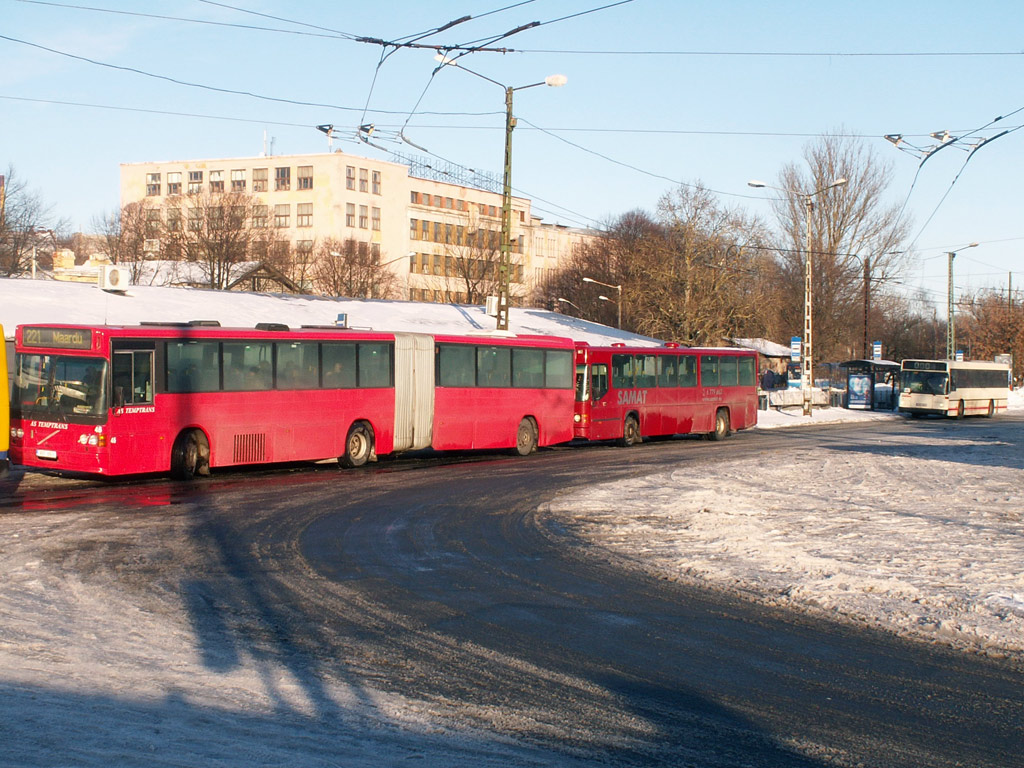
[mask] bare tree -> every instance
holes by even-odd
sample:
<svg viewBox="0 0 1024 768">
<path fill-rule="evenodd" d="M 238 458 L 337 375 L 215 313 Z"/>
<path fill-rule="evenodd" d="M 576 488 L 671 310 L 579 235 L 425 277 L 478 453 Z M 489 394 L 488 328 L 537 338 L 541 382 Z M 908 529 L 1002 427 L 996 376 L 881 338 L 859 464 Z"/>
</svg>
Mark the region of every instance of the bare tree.
<svg viewBox="0 0 1024 768">
<path fill-rule="evenodd" d="M 957 319 L 957 341 L 968 345 L 973 358 L 992 360 L 995 355 L 1011 353 L 1013 360 L 1013 373 L 1015 380 L 1024 374 L 1024 304 L 1020 295 L 1007 295 L 994 291 L 984 291 L 970 298 L 961 314 Z"/>
<path fill-rule="evenodd" d="M 103 237 L 107 255 L 112 263 L 124 266 L 130 270 L 132 284 L 140 284 L 144 278 L 144 262 L 148 259 L 159 258 L 159 247 L 163 230 L 161 209 L 144 201 L 129 203 L 118 211 L 93 219 L 93 229 Z"/>
<path fill-rule="evenodd" d="M 370 244 L 352 239 L 343 240 L 327 239 L 316 248 L 310 273 L 318 292 L 333 296 L 340 296 L 356 298 L 387 299 L 396 298 L 398 293 L 398 276 L 381 262 L 381 255 L 370 248 Z"/>
<path fill-rule="evenodd" d="M 31 269 L 34 257 L 41 263 L 52 264 L 52 256 L 62 229 L 66 227 L 66 222 L 55 220 L 49 207 L 18 177 L 13 166 L 9 166 L 5 174 L 0 175 L 0 274 L 9 276 L 22 274 Z"/>
<path fill-rule="evenodd" d="M 766 302 L 765 282 L 760 276 L 770 258 L 762 225 L 737 210 L 724 209 L 709 191 L 698 185 L 678 188 L 662 197 L 656 219 L 642 210 L 629 211 L 611 223 L 599 240 L 583 248 L 543 288 L 541 299 L 549 307 L 611 325 L 618 321 L 617 294 L 583 280 L 587 278 L 611 285 L 621 285 L 621 314 L 623 327 L 643 334 L 694 344 L 719 344 L 728 337 L 763 333 L 763 309 Z"/>
<path fill-rule="evenodd" d="M 287 259 L 287 254 L 275 253 L 272 226 L 267 206 L 257 198 L 244 194 L 233 193 L 229 194 L 198 194 L 171 198 L 165 206 L 161 251 L 169 258 L 193 263 L 197 265 L 211 288 L 225 290 L 239 276 L 241 268 L 246 262 L 258 261 L 268 263 Z"/>
<path fill-rule="evenodd" d="M 861 344 L 865 279 L 870 292 L 899 275 L 910 259 L 904 248 L 911 221 L 901 217 L 899 206 L 887 204 L 884 196 L 892 178 L 891 165 L 879 160 L 861 141 L 831 134 L 806 147 L 804 159 L 806 167 L 791 163 L 783 168 L 777 186 L 788 193 L 772 203 L 781 232 L 777 243 L 780 308 L 779 325 L 795 332 L 803 327 L 805 264 L 807 234 L 808 198 L 812 202 L 810 250 L 813 261 L 813 317 L 816 353 L 820 361 L 842 356 Z M 826 189 L 841 177 L 848 181 L 843 187 Z"/>
</svg>

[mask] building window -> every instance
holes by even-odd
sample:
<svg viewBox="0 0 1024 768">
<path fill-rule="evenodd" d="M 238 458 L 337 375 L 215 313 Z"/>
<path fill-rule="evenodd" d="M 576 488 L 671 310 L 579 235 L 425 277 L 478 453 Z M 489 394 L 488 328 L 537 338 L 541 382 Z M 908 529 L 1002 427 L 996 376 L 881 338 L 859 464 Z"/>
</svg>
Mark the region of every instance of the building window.
<svg viewBox="0 0 1024 768">
<path fill-rule="evenodd" d="M 359 192 L 368 192 L 368 170 L 364 168 L 359 168 Z"/>
<path fill-rule="evenodd" d="M 151 238 L 159 235 L 161 224 L 161 212 L 158 208 L 157 210 L 146 210 L 146 235 Z"/>
<path fill-rule="evenodd" d="M 346 189 L 355 191 L 356 186 L 356 171 L 354 166 L 346 166 Z"/>
<path fill-rule="evenodd" d="M 430 241 L 430 222 L 426 220 L 421 220 L 421 240 L 426 241 Z"/>
<path fill-rule="evenodd" d="M 231 193 L 245 193 L 246 189 L 246 179 L 244 170 L 231 170 Z"/>
<path fill-rule="evenodd" d="M 367 229 L 369 224 L 368 215 L 368 207 L 363 205 L 359 205 L 359 228 L 363 229 Z"/>
<path fill-rule="evenodd" d="M 378 171 L 372 171 L 371 178 L 371 188 L 372 194 L 381 195 L 381 173 Z"/>
<path fill-rule="evenodd" d="M 465 201 L 461 199 L 457 199 L 459 200 L 456 200 L 456 210 L 460 211 L 464 211 L 465 209 Z"/>
<path fill-rule="evenodd" d="M 159 196 L 161 193 L 161 173 L 148 173 L 146 176 L 146 196 Z"/>
<path fill-rule="evenodd" d="M 266 205 L 257 205 L 253 207 L 252 222 L 253 228 L 267 228 L 268 220 L 269 207 Z"/>
<path fill-rule="evenodd" d="M 441 222 L 433 222 L 433 242 L 438 243 L 443 242 L 443 231 Z"/>
<path fill-rule="evenodd" d="M 349 202 L 346 206 L 346 227 L 356 227 L 355 214 L 355 205 Z"/>
<path fill-rule="evenodd" d="M 180 195 L 182 192 L 182 176 L 181 172 L 172 172 L 167 174 L 167 195 Z"/>
<path fill-rule="evenodd" d="M 454 200 L 450 197 L 446 197 L 444 200 L 444 207 L 451 210 L 454 206 Z"/>
<path fill-rule="evenodd" d="M 274 226 L 277 228 L 286 228 L 290 226 L 290 204 L 279 204 L 274 206 Z"/>
<path fill-rule="evenodd" d="M 312 253 L 314 244 L 312 240 L 300 240 L 296 242 L 296 250 L 297 254 L 307 259 Z"/>
<path fill-rule="evenodd" d="M 296 225 L 299 227 L 312 227 L 313 223 L 313 203 L 297 203 L 296 220 Z"/>
<path fill-rule="evenodd" d="M 308 190 L 313 189 L 313 166 L 299 166 L 297 170 L 298 190 Z"/>
<path fill-rule="evenodd" d="M 210 172 L 209 181 L 210 179 L 210 193 L 224 193 L 225 189 L 223 174 L 223 171 L 215 170 Z"/>
<path fill-rule="evenodd" d="M 420 204 L 420 196 L 419 192 L 413 191 L 410 193 L 411 199 L 411 204 Z"/>
<path fill-rule="evenodd" d="M 198 232 L 202 231 L 202 211 L 194 208 L 188 210 L 188 230 L 192 232 Z"/>
<path fill-rule="evenodd" d="M 418 240 L 419 238 L 418 219 L 410 219 L 410 240 Z"/>
<path fill-rule="evenodd" d="M 371 229 L 375 231 L 381 231 L 381 209 L 378 207 L 371 207 Z"/>
<path fill-rule="evenodd" d="M 169 208 L 167 214 L 167 229 L 171 232 L 181 232 L 181 210 L 178 208 Z"/>
<path fill-rule="evenodd" d="M 264 192 L 268 191 L 268 168 L 255 168 L 253 171 L 253 184 L 252 186 L 253 192 Z"/>
<path fill-rule="evenodd" d="M 275 170 L 275 191 L 289 191 L 291 182 L 291 171 L 290 167 L 277 167 Z"/>
<path fill-rule="evenodd" d="M 381 251 L 379 243 L 370 243 L 370 253 L 379 264 L 380 259 Z"/>
<path fill-rule="evenodd" d="M 188 194 L 199 194 L 202 192 L 203 180 L 203 171 L 188 171 Z"/>
</svg>

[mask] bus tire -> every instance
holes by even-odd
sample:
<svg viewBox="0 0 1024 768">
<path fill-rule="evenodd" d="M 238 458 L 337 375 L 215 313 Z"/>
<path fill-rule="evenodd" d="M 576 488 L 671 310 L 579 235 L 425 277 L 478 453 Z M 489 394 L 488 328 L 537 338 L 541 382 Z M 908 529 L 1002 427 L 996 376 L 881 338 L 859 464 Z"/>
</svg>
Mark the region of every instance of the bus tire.
<svg viewBox="0 0 1024 768">
<path fill-rule="evenodd" d="M 708 434 L 708 438 L 713 441 L 721 441 L 728 437 L 731 431 L 728 411 L 723 408 L 716 410 L 714 430 Z"/>
<path fill-rule="evenodd" d="M 995 412 L 995 408 L 994 401 L 990 400 L 987 411 L 986 416 L 988 418 L 992 418 Z"/>
<path fill-rule="evenodd" d="M 171 474 L 173 478 L 188 481 L 194 480 L 198 476 L 208 476 L 210 472 L 209 460 L 210 456 L 210 451 L 207 439 L 201 430 L 196 429 L 184 430 L 178 437 L 172 449 L 171 460 Z"/>
<path fill-rule="evenodd" d="M 638 420 L 636 416 L 630 415 L 625 420 L 623 428 L 623 434 L 618 444 L 622 447 L 628 447 L 642 442 L 642 437 Z"/>
<path fill-rule="evenodd" d="M 345 451 L 338 461 L 343 468 L 355 468 L 365 465 L 369 460 L 373 451 L 373 434 L 371 428 L 364 422 L 357 422 L 350 427 L 345 443 Z"/>
<path fill-rule="evenodd" d="M 521 421 L 517 430 L 516 443 L 513 450 L 515 455 L 522 456 L 527 456 L 537 450 L 538 444 L 538 429 L 536 424 L 532 417 L 525 417 Z"/>
<path fill-rule="evenodd" d="M 964 418 L 965 412 L 965 401 L 962 399 L 958 401 L 956 415 L 956 419 L 961 420 Z"/>
</svg>

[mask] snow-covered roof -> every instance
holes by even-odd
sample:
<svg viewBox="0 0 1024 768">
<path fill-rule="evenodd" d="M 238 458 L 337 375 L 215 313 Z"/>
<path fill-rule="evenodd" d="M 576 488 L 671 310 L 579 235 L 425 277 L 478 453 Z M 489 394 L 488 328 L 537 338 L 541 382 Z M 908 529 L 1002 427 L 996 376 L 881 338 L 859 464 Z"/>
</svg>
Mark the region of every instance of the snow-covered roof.
<svg viewBox="0 0 1024 768">
<path fill-rule="evenodd" d="M 262 322 L 279 322 L 290 326 L 335 324 L 339 314 L 345 314 L 350 328 L 392 331 L 462 334 L 493 330 L 496 323 L 481 306 L 338 298 L 287 294 L 267 294 L 144 285 L 132 285 L 124 295 L 101 291 L 96 285 L 23 279 L 0 278 L 0 321 L 7 337 L 12 338 L 17 324 L 67 323 L 131 325 L 146 321 L 218 320 L 223 326 L 250 327 Z M 620 342 L 638 346 L 659 346 L 661 341 L 554 312 L 535 308 L 511 308 L 509 329 L 514 333 L 562 336 L 600 346 Z"/>
<path fill-rule="evenodd" d="M 790 357 L 791 353 L 791 347 L 761 338 L 735 338 L 731 340 L 735 345 L 743 348 L 756 350 L 758 353 L 767 357 Z"/>
</svg>

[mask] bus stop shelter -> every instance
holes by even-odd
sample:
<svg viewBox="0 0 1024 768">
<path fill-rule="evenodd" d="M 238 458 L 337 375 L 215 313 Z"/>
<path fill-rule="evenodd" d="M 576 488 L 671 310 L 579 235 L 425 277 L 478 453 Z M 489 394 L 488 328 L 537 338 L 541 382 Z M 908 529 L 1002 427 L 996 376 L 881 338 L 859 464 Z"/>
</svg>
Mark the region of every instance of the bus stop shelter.
<svg viewBox="0 0 1024 768">
<path fill-rule="evenodd" d="M 871 410 L 895 410 L 898 400 L 898 383 L 900 363 L 884 360 L 851 360 L 838 364 L 845 375 L 845 393 L 842 406 L 848 409 Z"/>
</svg>

